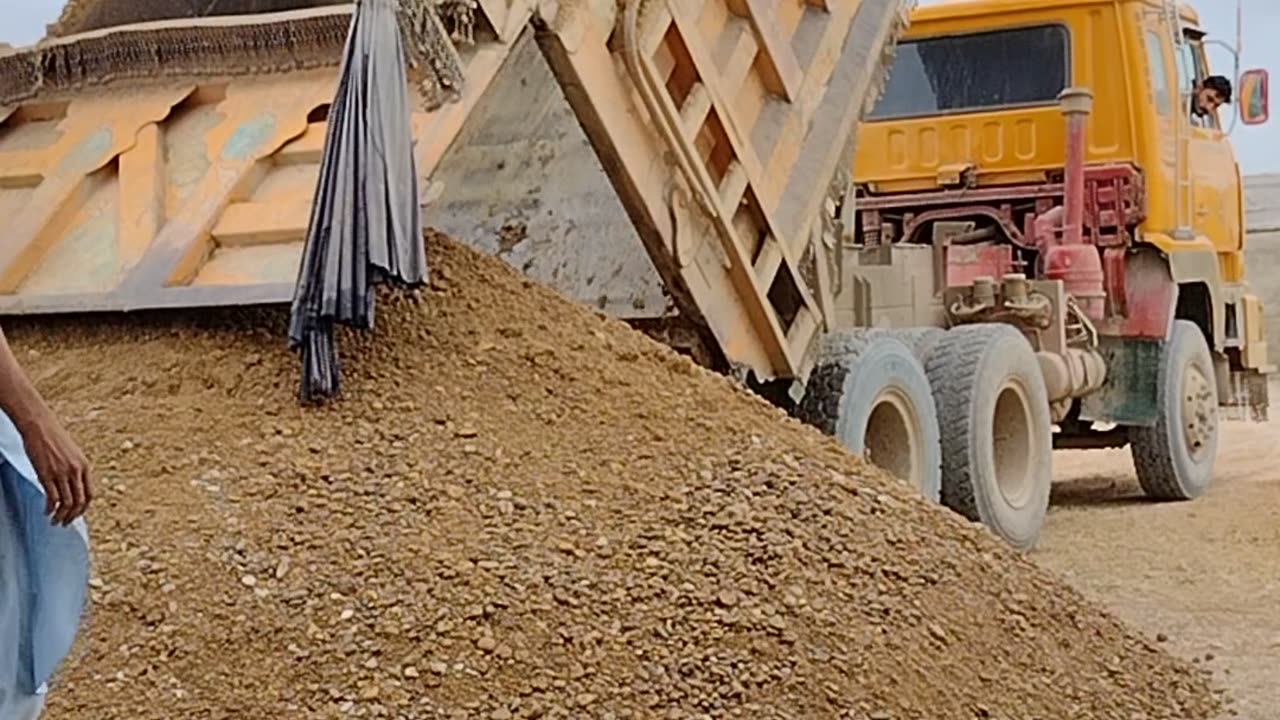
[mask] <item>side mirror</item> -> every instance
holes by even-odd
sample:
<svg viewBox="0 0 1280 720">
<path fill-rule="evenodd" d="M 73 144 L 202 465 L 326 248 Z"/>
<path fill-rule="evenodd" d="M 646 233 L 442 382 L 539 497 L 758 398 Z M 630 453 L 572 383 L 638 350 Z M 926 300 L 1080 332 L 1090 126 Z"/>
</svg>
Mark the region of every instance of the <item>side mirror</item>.
<svg viewBox="0 0 1280 720">
<path fill-rule="evenodd" d="M 1237 101 L 1241 121 L 1247 125 L 1258 125 L 1266 122 L 1269 117 L 1269 75 L 1265 69 L 1253 69 L 1243 73 L 1240 77 L 1238 85 Z"/>
</svg>

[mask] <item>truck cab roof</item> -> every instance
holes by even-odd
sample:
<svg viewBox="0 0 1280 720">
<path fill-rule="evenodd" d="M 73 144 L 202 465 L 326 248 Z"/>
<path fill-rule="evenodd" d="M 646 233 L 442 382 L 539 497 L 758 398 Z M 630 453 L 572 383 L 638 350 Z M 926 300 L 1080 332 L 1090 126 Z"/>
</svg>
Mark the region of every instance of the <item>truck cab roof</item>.
<svg viewBox="0 0 1280 720">
<path fill-rule="evenodd" d="M 912 13 L 913 22 L 925 22 L 997 15 L 1059 7 L 1076 7 L 1086 5 L 1111 5 L 1116 0 L 953 0 L 940 4 L 918 7 Z M 1199 27 L 1200 21 L 1199 13 L 1189 3 L 1179 3 L 1179 13 L 1182 21 Z M 1164 4 L 1159 0 L 1121 0 L 1121 4 L 1142 4 L 1158 8 Z"/>
</svg>

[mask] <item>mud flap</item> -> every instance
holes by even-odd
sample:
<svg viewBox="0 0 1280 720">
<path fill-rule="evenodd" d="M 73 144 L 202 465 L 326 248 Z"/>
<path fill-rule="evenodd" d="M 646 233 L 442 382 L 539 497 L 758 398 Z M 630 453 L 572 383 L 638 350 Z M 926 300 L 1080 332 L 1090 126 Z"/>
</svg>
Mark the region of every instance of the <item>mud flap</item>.
<svg viewBox="0 0 1280 720">
<path fill-rule="evenodd" d="M 1107 363 L 1107 380 L 1101 389 L 1082 399 L 1080 416 L 1083 420 L 1131 426 L 1151 426 L 1156 422 L 1158 409 L 1158 375 L 1165 341 L 1142 338 L 1121 338 L 1102 336 L 1099 340 L 1099 352 Z"/>
</svg>

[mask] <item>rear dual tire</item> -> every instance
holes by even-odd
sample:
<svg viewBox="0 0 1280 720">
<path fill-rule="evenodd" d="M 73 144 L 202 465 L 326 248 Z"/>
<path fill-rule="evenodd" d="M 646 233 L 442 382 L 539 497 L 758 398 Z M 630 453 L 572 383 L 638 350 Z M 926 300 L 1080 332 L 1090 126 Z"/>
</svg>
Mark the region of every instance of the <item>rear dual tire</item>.
<svg viewBox="0 0 1280 720">
<path fill-rule="evenodd" d="M 941 464 L 938 419 L 928 380 L 923 367 L 909 346 L 897 337 L 877 331 L 854 330 L 835 333 L 826 340 L 823 352 L 810 376 L 806 391 L 796 413 L 799 418 L 832 436 L 853 453 L 866 457 L 871 463 L 911 485 L 928 499 L 938 502 L 941 488 Z"/>
<path fill-rule="evenodd" d="M 925 363 L 938 414 L 943 470 L 941 499 L 944 505 L 973 522 L 980 522 L 1016 549 L 1027 550 L 1037 543 L 1049 506 L 1052 478 L 1052 427 L 1047 393 L 1035 353 L 1024 336 L 1011 326 L 998 324 L 973 324 L 952 329 L 936 342 Z"/>
<path fill-rule="evenodd" d="M 1036 356 L 1023 334 L 1004 324 L 967 325 L 949 331 L 933 328 L 850 330 L 828 337 L 796 415 L 836 439 L 845 447 L 893 475 L 910 482 L 919 492 L 971 520 L 982 523 L 1011 546 L 1025 551 L 1036 544 L 1047 513 L 1052 477 L 1052 429 L 1045 386 Z"/>
</svg>

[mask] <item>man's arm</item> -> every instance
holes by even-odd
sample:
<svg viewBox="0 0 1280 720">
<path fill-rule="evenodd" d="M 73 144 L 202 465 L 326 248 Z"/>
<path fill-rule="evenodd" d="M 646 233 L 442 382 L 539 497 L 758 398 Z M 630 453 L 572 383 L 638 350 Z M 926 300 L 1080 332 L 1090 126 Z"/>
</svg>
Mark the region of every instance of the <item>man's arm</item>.
<svg viewBox="0 0 1280 720">
<path fill-rule="evenodd" d="M 85 456 L 41 396 L 19 364 L 0 329 L 0 407 L 11 419 L 21 435 L 28 455 L 47 496 L 46 510 L 55 524 L 66 525 L 83 514 L 92 498 L 90 468 Z"/>
</svg>

